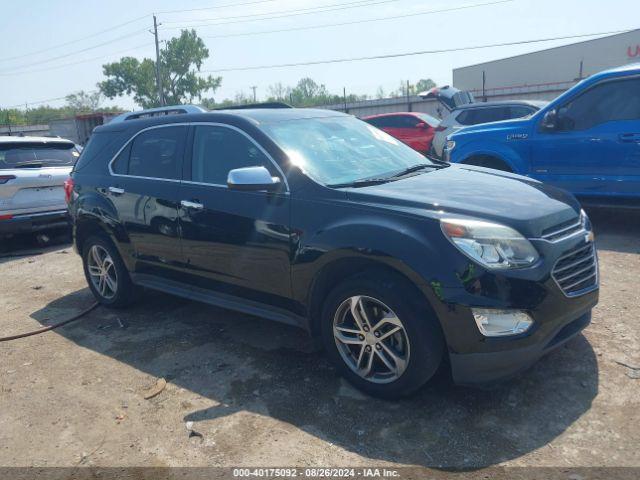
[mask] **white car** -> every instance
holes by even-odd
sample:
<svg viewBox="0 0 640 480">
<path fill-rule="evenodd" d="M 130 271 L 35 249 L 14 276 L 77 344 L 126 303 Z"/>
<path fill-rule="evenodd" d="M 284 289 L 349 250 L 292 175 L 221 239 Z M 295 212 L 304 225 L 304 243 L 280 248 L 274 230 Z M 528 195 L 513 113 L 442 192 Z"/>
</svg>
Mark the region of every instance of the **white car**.
<svg viewBox="0 0 640 480">
<path fill-rule="evenodd" d="M 549 102 L 537 101 L 516 100 L 514 101 L 502 101 L 479 103 L 472 103 L 461 106 L 455 109 L 445 116 L 437 128 L 432 143 L 432 151 L 438 158 L 442 158 L 447 136 L 467 126 L 525 117 L 534 113 Z"/>
<path fill-rule="evenodd" d="M 446 144 L 447 136 L 467 126 L 525 117 L 534 113 L 548 103 L 543 101 L 514 100 L 487 102 L 477 102 L 472 93 L 468 91 L 463 91 L 451 86 L 435 87 L 427 91 L 417 94 L 423 98 L 436 98 L 447 111 L 435 132 L 430 153 L 439 158 L 443 158 L 443 151 Z"/>
<path fill-rule="evenodd" d="M 0 238 L 20 233 L 27 233 L 68 226 L 68 220 L 64 184 L 67 179 L 80 154 L 79 150 L 73 142 L 61 138 L 0 136 Z"/>
</svg>

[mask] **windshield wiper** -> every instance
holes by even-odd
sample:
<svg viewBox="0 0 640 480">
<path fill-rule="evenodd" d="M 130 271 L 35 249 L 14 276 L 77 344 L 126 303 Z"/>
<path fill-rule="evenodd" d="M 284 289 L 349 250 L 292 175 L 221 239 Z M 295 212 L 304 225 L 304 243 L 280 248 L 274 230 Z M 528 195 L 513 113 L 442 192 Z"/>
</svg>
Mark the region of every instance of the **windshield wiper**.
<svg viewBox="0 0 640 480">
<path fill-rule="evenodd" d="M 435 164 L 417 164 L 413 166 L 408 167 L 400 171 L 393 174 L 390 178 L 396 178 L 404 176 L 408 174 L 412 173 L 429 168 L 436 169 L 445 168 L 448 164 L 443 165 Z"/>
<path fill-rule="evenodd" d="M 371 179 L 361 179 L 343 183 L 328 184 L 327 186 L 333 188 L 337 188 L 352 187 L 356 188 L 359 187 L 363 187 L 382 184 L 393 180 L 389 178 L 373 178 Z"/>
</svg>

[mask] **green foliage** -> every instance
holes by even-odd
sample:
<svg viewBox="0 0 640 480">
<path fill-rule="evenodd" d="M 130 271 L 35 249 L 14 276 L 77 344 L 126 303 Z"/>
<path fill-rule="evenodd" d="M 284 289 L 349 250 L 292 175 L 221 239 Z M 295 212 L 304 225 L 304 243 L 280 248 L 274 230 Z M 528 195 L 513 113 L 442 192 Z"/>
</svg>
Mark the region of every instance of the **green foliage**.
<svg viewBox="0 0 640 480">
<path fill-rule="evenodd" d="M 209 51 L 194 30 L 182 30 L 181 36 L 172 38 L 160 52 L 161 77 L 166 104 L 191 103 L 195 97 L 200 100 L 207 91 L 214 91 L 221 85 L 221 77 L 207 76 L 203 77 L 198 74 L 204 61 L 209 57 Z M 103 72 L 106 79 L 98 84 L 100 91 L 107 97 L 112 99 L 124 95 L 133 95 L 134 101 L 145 109 L 160 106 L 160 100 L 157 91 L 155 61 L 146 57 L 141 61 L 133 57 L 123 57 L 117 62 L 103 65 Z"/>
<path fill-rule="evenodd" d="M 99 92 L 89 93 L 83 91 L 79 91 L 66 96 L 67 105 L 60 107 L 53 107 L 45 105 L 34 108 L 30 108 L 24 111 L 17 109 L 0 109 L 0 125 L 29 125 L 46 124 L 54 120 L 69 118 L 79 114 L 85 114 L 98 111 L 115 113 L 124 111 L 119 107 L 102 107 L 102 97 Z"/>
</svg>

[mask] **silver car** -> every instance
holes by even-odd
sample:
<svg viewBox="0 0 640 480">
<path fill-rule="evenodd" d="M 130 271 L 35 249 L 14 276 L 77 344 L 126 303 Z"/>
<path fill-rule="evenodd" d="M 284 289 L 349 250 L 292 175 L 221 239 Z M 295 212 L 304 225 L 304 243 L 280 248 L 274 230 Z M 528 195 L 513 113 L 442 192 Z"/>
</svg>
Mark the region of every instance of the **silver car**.
<svg viewBox="0 0 640 480">
<path fill-rule="evenodd" d="M 502 101 L 466 104 L 455 109 L 445 116 L 436 130 L 432 143 L 433 152 L 438 158 L 442 158 L 447 136 L 467 126 L 525 117 L 534 113 L 547 104 L 549 102 L 541 101 L 512 100 L 510 101 Z"/>
<path fill-rule="evenodd" d="M 0 238 L 20 233 L 27 233 L 68 226 L 68 221 L 64 185 L 80 153 L 78 148 L 73 142 L 59 138 L 39 137 L 22 137 L 0 136 Z"/>
</svg>

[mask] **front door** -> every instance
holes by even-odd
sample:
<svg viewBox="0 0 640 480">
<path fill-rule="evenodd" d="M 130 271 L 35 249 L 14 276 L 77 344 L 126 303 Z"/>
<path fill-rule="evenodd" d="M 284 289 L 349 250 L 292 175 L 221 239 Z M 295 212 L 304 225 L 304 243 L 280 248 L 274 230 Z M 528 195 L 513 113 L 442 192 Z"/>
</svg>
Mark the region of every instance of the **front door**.
<svg viewBox="0 0 640 480">
<path fill-rule="evenodd" d="M 265 303 L 278 304 L 291 294 L 290 275 L 290 233 L 289 229 L 290 199 L 282 178 L 283 190 L 277 192 L 232 190 L 227 187 L 227 177 L 231 169 L 264 165 L 274 176 L 281 176 L 263 149 L 245 133 L 233 127 L 221 125 L 197 125 L 192 130 L 191 153 L 185 169 L 185 180 L 180 188 L 180 217 L 183 247 L 191 282 L 198 286 L 250 298 Z"/>
<path fill-rule="evenodd" d="M 539 131 L 535 133 L 532 143 L 533 176 L 582 196 L 640 196 L 640 77 L 605 81 L 591 88 L 557 108 L 557 128 L 552 131 Z"/>
<path fill-rule="evenodd" d="M 183 260 L 180 244 L 178 214 L 179 188 L 187 129 L 187 126 L 158 126 L 141 132 L 122 150 L 111 166 L 113 172 L 111 185 L 106 189 L 106 193 L 114 204 L 120 216 L 120 221 L 124 228 L 130 242 L 137 272 L 168 276 L 179 267 Z"/>
</svg>

